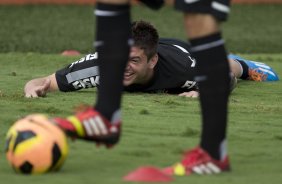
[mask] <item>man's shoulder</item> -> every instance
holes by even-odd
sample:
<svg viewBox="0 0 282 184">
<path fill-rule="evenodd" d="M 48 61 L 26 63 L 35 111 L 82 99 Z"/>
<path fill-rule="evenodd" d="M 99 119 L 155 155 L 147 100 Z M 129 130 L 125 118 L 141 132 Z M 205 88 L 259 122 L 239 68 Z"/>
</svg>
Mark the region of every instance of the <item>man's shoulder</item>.
<svg viewBox="0 0 282 184">
<path fill-rule="evenodd" d="M 191 47 L 189 42 L 174 38 L 160 38 L 159 41 L 159 45 L 179 45 L 187 49 L 191 49 L 189 48 Z"/>
<path fill-rule="evenodd" d="M 168 52 L 166 51 L 179 52 L 190 53 L 190 45 L 189 43 L 178 39 L 170 38 L 160 38 L 158 48 L 158 52 Z"/>
</svg>

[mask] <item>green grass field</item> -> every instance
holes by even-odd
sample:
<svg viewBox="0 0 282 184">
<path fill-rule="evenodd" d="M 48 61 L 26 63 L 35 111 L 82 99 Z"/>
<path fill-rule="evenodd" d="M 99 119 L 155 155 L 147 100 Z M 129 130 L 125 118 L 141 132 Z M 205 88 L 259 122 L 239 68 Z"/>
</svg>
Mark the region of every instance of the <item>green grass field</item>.
<svg viewBox="0 0 282 184">
<path fill-rule="evenodd" d="M 0 6 L 1 27 L 0 28 L 0 52 L 30 52 L 53 53 L 59 53 L 66 49 L 76 49 L 83 53 L 89 53 L 92 49 L 92 44 L 94 36 L 94 26 L 95 20 L 93 14 L 93 7 L 89 6 Z M 225 37 L 230 51 L 241 53 L 281 53 L 282 44 L 281 37 L 282 27 L 278 20 L 281 15 L 282 5 L 234 5 L 228 23 L 223 24 Z M 137 6 L 132 9 L 133 20 L 138 20 L 142 19 L 151 21 L 158 29 L 161 37 L 172 37 L 186 40 L 183 28 L 182 13 L 174 11 L 172 7 L 165 7 L 157 13 L 146 8 Z"/>
<path fill-rule="evenodd" d="M 98 148 L 93 144 L 80 141 L 70 142 L 70 154 L 64 166 L 60 172 L 36 176 L 24 176 L 15 174 L 6 161 L 4 149 L 5 135 L 10 125 L 22 116 L 33 113 L 46 113 L 52 116 L 66 116 L 72 113 L 75 106 L 81 103 L 93 104 L 97 90 L 93 89 L 72 93 L 49 93 L 46 98 L 32 99 L 26 99 L 23 95 L 23 85 L 30 79 L 46 75 L 80 57 L 67 57 L 57 54 L 66 49 L 77 49 L 84 53 L 91 51 L 93 32 L 92 8 L 81 6 L 28 6 L 20 7 L 8 6 L 0 8 L 1 22 L 0 35 L 0 113 L 0 165 L 0 184 L 18 184 L 22 183 L 37 184 L 51 184 L 55 183 L 66 184 L 88 183 L 107 184 L 114 184 L 123 183 L 122 178 L 126 173 L 142 165 L 153 165 L 163 167 L 171 164 L 180 159 L 181 152 L 198 144 L 200 132 L 200 112 L 198 100 L 163 94 L 125 94 L 123 98 L 123 134 L 120 144 L 113 149 Z M 281 81 L 272 83 L 259 83 L 241 80 L 230 98 L 228 141 L 232 167 L 232 172 L 216 176 L 200 176 L 176 177 L 173 183 L 180 184 L 184 183 L 235 184 L 250 183 L 263 184 L 267 183 L 278 184 L 282 182 L 281 168 L 282 142 L 282 88 Z M 238 6 L 233 7 L 233 12 L 228 23 L 224 24 L 227 43 L 232 52 L 239 53 L 246 58 L 265 62 L 274 68 L 281 77 L 282 73 L 282 57 L 280 37 L 281 29 L 276 18 L 282 10 L 282 6 Z M 173 12 L 171 8 L 164 8 L 162 13 L 168 17 L 163 20 L 161 15 L 135 6 L 133 14 L 135 20 L 141 18 L 152 21 L 158 28 L 162 37 L 175 37 L 184 39 L 181 14 Z M 179 17 L 179 22 L 173 19 Z"/>
</svg>

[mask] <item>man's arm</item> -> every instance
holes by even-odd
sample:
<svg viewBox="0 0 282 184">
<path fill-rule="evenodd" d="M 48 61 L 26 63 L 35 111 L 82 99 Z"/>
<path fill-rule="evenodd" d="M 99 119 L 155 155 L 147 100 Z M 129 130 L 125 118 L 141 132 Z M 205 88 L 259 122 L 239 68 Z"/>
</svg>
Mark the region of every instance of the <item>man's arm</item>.
<svg viewBox="0 0 282 184">
<path fill-rule="evenodd" d="M 29 98 L 33 98 L 42 97 L 46 96 L 47 92 L 59 90 L 57 82 L 55 75 L 55 73 L 45 77 L 40 78 L 36 78 L 31 80 L 26 83 L 24 89 L 25 97 Z"/>
<path fill-rule="evenodd" d="M 84 88 L 88 88 L 97 87 L 99 80 L 99 76 L 97 58 L 97 53 L 93 54 L 89 54 L 82 58 L 76 61 L 48 76 L 33 79 L 27 82 L 24 88 L 25 97 L 29 98 L 44 97 L 48 92 L 55 91 L 60 91 L 65 92 L 76 91 Z"/>
</svg>

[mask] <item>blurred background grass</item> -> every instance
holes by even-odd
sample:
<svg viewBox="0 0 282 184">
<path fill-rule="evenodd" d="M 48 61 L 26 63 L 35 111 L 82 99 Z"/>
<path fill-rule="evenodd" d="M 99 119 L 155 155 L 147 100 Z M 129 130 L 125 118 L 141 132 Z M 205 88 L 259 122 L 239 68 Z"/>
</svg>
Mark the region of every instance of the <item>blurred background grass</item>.
<svg viewBox="0 0 282 184">
<path fill-rule="evenodd" d="M 93 6 L 79 5 L 35 5 L 15 6 L 0 6 L 1 27 L 0 25 L 0 53 L 13 52 L 28 52 L 51 53 L 59 53 L 67 49 L 74 49 L 84 53 L 92 52 L 92 45 L 94 38 L 94 33 L 95 19 L 93 13 Z M 235 53 L 280 53 L 282 48 L 282 26 L 279 19 L 282 15 L 282 4 L 264 5 L 239 5 L 237 4 L 232 6 L 232 10 L 229 21 L 223 24 L 224 30 L 224 34 L 229 50 Z M 158 12 L 139 6 L 134 6 L 132 10 L 133 20 L 150 20 L 158 29 L 161 37 L 172 37 L 186 40 L 184 32 L 181 13 L 174 11 L 173 7 L 167 6 L 163 8 Z"/>
</svg>

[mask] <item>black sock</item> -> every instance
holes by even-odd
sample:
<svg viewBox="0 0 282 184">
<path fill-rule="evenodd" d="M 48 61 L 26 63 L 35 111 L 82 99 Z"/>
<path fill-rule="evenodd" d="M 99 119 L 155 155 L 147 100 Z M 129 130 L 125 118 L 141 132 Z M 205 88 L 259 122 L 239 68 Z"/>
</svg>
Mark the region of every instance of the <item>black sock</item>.
<svg viewBox="0 0 282 184">
<path fill-rule="evenodd" d="M 103 115 L 108 119 L 111 120 L 114 113 L 118 111 L 120 107 L 121 101 L 121 97 L 123 89 L 123 78 L 124 70 L 128 60 L 129 54 L 129 44 L 131 31 L 130 22 L 130 16 L 129 5 L 113 5 L 98 3 L 95 11 L 97 24 L 96 40 L 95 45 L 98 56 L 100 76 L 100 85 L 98 89 L 98 95 L 97 102 L 95 108 Z"/>
<path fill-rule="evenodd" d="M 235 60 L 238 61 L 242 67 L 243 71 L 242 72 L 242 77 L 241 75 L 240 79 L 247 79 L 249 76 L 248 72 L 249 68 L 247 64 L 245 62 L 238 59 Z"/>
<path fill-rule="evenodd" d="M 202 132 L 200 146 L 208 152 L 213 158 L 218 159 L 222 158 L 222 154 L 221 148 L 226 136 L 227 120 L 227 114 L 228 98 L 230 91 L 230 82 L 229 67 L 224 46 L 224 42 L 222 38 L 220 33 L 216 33 L 208 36 L 196 39 L 190 40 L 192 46 L 191 50 L 193 54 L 197 61 L 197 72 L 195 79 L 199 84 L 200 100 L 202 112 Z"/>
</svg>

